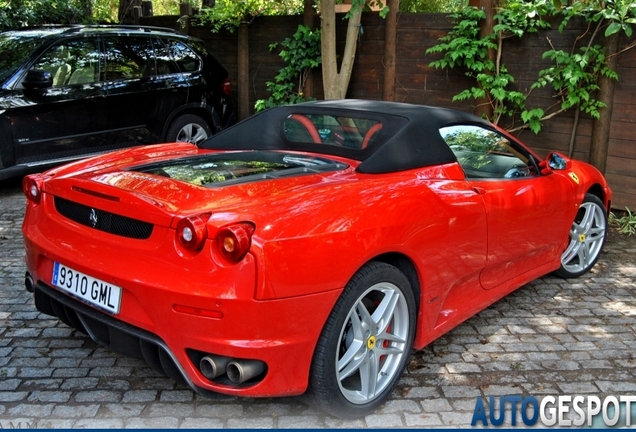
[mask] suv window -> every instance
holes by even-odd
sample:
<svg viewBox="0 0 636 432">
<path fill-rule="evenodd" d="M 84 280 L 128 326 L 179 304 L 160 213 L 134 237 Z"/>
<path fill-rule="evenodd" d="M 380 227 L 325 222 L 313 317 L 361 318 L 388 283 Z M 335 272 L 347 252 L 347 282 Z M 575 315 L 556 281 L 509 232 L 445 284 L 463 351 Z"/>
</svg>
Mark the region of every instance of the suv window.
<svg viewBox="0 0 636 432">
<path fill-rule="evenodd" d="M 164 40 L 167 55 L 175 62 L 176 62 L 181 72 L 194 72 L 200 70 L 201 66 L 201 59 L 189 47 L 180 41 L 169 39 Z"/>
<path fill-rule="evenodd" d="M 0 68 L 0 85 L 22 66 L 32 53 L 36 49 L 41 45 L 43 40 L 40 34 L 31 34 L 24 32 L 27 34 L 20 35 L 15 32 L 9 32 L 0 34 Z"/>
<path fill-rule="evenodd" d="M 68 40 L 53 46 L 46 51 L 35 63 L 31 69 L 37 69 L 49 71 L 53 78 L 53 86 L 58 87 L 66 85 L 81 84 L 92 83 L 98 81 L 100 69 L 99 66 L 99 53 L 97 39 L 84 39 Z"/>
<path fill-rule="evenodd" d="M 502 134 L 476 126 L 458 125 L 440 128 L 440 134 L 452 150 L 463 169 L 467 178 L 498 178 L 496 179 L 527 177 L 535 174 L 536 170 L 532 161 L 526 151 L 517 146 Z"/>
<path fill-rule="evenodd" d="M 106 55 L 104 80 L 118 80 L 133 79 L 156 74 L 156 68 L 153 44 L 151 38 L 141 37 L 107 37 L 104 42 Z"/>
</svg>

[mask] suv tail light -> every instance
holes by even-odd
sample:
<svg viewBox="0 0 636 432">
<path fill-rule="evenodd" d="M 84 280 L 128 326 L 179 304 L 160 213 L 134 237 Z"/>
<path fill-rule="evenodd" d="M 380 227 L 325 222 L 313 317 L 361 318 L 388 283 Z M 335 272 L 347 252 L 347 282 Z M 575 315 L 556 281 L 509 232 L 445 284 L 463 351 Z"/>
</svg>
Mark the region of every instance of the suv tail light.
<svg viewBox="0 0 636 432">
<path fill-rule="evenodd" d="M 43 181 L 43 177 L 39 174 L 35 174 L 31 175 L 28 175 L 23 178 L 22 185 L 23 192 L 29 201 L 37 205 L 41 202 L 42 186 Z"/>
<path fill-rule="evenodd" d="M 185 218 L 179 221 L 176 230 L 178 240 L 188 250 L 196 251 L 201 249 L 207 237 L 207 232 L 206 223 L 210 217 L 210 213 L 205 213 L 196 215 Z"/>
<path fill-rule="evenodd" d="M 248 252 L 251 246 L 251 240 L 255 227 L 250 223 L 244 222 L 231 225 L 224 228 L 217 235 L 218 246 L 221 253 L 228 260 L 235 263 L 243 259 Z"/>
<path fill-rule="evenodd" d="M 222 84 L 222 92 L 227 96 L 231 96 L 231 82 L 229 78 L 229 77 L 225 79 Z"/>
</svg>

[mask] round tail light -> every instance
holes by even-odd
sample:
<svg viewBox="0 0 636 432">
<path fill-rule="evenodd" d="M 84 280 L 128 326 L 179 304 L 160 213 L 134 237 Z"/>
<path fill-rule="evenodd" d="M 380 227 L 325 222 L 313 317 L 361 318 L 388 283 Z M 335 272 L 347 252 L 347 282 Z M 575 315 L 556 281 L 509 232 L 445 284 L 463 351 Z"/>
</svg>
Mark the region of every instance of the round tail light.
<svg viewBox="0 0 636 432">
<path fill-rule="evenodd" d="M 42 190 L 42 177 L 38 173 L 33 175 L 28 175 L 23 178 L 22 184 L 23 192 L 29 201 L 35 204 L 39 204 L 41 200 Z"/>
<path fill-rule="evenodd" d="M 209 213 L 202 214 L 188 217 L 179 221 L 176 231 L 179 242 L 187 249 L 195 251 L 201 249 L 207 237 L 207 233 L 206 224 L 210 216 Z"/>
<path fill-rule="evenodd" d="M 248 252 L 251 246 L 251 239 L 254 232 L 254 226 L 250 223 L 244 222 L 242 223 L 234 224 L 224 228 L 218 233 L 217 237 L 218 247 L 222 255 L 231 262 L 238 262 L 243 259 Z"/>
</svg>

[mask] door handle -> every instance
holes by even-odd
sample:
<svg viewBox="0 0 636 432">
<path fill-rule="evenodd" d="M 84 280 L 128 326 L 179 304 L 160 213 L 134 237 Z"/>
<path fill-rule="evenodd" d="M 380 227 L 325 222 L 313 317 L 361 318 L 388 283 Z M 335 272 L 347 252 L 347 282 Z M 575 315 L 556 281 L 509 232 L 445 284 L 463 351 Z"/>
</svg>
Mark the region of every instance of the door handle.
<svg viewBox="0 0 636 432">
<path fill-rule="evenodd" d="M 472 188 L 476 193 L 480 195 L 484 195 L 486 192 L 487 191 L 483 188 L 474 186 Z"/>
</svg>

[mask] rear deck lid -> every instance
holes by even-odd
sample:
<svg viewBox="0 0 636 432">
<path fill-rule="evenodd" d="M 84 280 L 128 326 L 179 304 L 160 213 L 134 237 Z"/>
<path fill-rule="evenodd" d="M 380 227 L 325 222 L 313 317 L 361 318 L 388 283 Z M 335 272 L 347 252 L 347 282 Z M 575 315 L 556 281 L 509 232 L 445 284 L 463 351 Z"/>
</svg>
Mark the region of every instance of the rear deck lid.
<svg viewBox="0 0 636 432">
<path fill-rule="evenodd" d="M 214 153 L 151 163 L 131 168 L 130 171 L 157 175 L 185 182 L 190 184 L 212 188 L 254 182 L 262 180 L 298 176 L 306 174 L 330 172 L 345 169 L 349 165 L 329 159 L 290 153 L 266 151 L 244 151 L 240 152 L 232 152 Z"/>
</svg>

